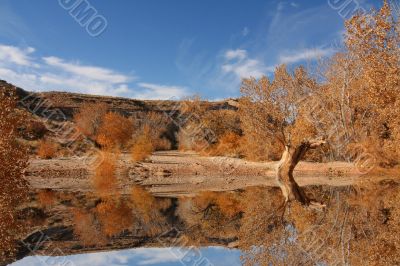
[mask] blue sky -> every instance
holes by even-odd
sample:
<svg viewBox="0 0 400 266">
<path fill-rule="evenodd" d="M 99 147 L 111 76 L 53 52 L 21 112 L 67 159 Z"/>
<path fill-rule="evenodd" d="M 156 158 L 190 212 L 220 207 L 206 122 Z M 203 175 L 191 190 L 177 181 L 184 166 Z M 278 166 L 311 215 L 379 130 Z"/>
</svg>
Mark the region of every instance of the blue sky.
<svg viewBox="0 0 400 266">
<path fill-rule="evenodd" d="M 86 0 L 107 23 L 104 32 L 93 38 L 85 25 L 81 26 L 69 12 L 73 9 L 65 10 L 59 3 L 71 1 L 79 5 L 79 0 L 0 0 L 0 79 L 4 79 L 28 90 L 55 90 L 146 99 L 166 99 L 198 94 L 210 100 L 238 96 L 241 77 L 270 75 L 276 65 L 286 63 L 290 67 L 300 64 L 311 64 L 321 57 L 330 55 L 341 45 L 343 30 L 343 14 L 357 6 L 368 9 L 372 6 L 379 6 L 380 0 L 353 0 L 351 5 L 341 8 L 332 7 L 329 2 L 341 4 L 342 0 L 280 1 L 252 0 L 248 1 L 222 0 L 207 0 L 195 1 L 179 0 L 163 1 L 159 0 L 115 1 Z"/>
</svg>

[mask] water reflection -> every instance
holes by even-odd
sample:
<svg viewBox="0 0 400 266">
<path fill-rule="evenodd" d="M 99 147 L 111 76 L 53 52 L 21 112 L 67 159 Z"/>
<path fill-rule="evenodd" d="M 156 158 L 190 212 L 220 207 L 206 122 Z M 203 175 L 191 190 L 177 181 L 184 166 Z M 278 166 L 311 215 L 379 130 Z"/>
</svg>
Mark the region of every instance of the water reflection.
<svg viewBox="0 0 400 266">
<path fill-rule="evenodd" d="M 240 258 L 241 252 L 236 249 L 228 249 L 220 247 L 208 247 L 194 250 L 177 248 L 141 248 L 117 251 L 85 254 L 61 257 L 33 256 L 27 257 L 9 266 L 24 266 L 28 265 L 33 266 L 88 266 L 117 266 L 128 265 L 126 266 L 142 265 L 173 266 L 178 265 L 183 266 L 200 265 L 209 266 L 213 265 L 218 266 L 232 266 L 241 265 Z"/>
</svg>

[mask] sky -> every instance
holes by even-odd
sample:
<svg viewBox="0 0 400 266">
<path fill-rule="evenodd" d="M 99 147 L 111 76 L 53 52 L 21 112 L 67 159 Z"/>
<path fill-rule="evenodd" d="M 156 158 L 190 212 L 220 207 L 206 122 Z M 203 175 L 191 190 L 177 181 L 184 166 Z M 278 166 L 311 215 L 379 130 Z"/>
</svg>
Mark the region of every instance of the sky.
<svg viewBox="0 0 400 266">
<path fill-rule="evenodd" d="M 103 265 L 112 266 L 190 266 L 195 265 L 214 266 L 241 266 L 240 258 L 241 252 L 234 249 L 230 250 L 219 247 L 208 247 L 210 248 L 194 249 L 172 248 L 141 248 L 107 252 L 83 254 L 63 257 L 57 257 L 31 256 L 23 259 L 10 265 L 11 266 L 23 266 L 27 265 L 34 266 L 47 266 L 54 265 L 77 266 L 105 266 Z"/>
<path fill-rule="evenodd" d="M 264 75 L 270 76 L 276 66 L 283 63 L 292 68 L 300 64 L 311 65 L 321 58 L 329 56 L 339 49 L 343 41 L 344 20 L 358 8 L 368 9 L 380 6 L 382 1 L 374 0 L 290 0 L 286 1 L 270 0 L 198 0 L 121 0 L 117 1 L 91 0 L 0 0 L 0 78 L 30 91 L 63 91 L 144 99 L 177 99 L 197 94 L 208 100 L 215 100 L 239 96 L 241 79 L 252 76 L 258 78 Z"/>
</svg>

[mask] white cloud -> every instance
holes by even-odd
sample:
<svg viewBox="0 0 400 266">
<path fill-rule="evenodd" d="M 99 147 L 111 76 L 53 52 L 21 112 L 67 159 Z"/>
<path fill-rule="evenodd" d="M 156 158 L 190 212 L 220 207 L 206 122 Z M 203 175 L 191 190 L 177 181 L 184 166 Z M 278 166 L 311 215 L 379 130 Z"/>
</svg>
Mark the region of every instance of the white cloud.
<svg viewBox="0 0 400 266">
<path fill-rule="evenodd" d="M 4 63 L 9 63 L 18 65 L 23 66 L 37 66 L 31 61 L 30 54 L 32 54 L 35 50 L 34 48 L 30 47 L 23 49 L 22 49 L 18 47 L 5 45 L 0 45 L 0 60 L 2 60 L 4 65 Z"/>
<path fill-rule="evenodd" d="M 144 91 L 133 94 L 135 98 L 146 99 L 178 99 L 188 95 L 188 92 L 186 87 L 178 86 L 173 86 L 163 85 L 148 83 L 138 83 L 138 86 L 145 89 Z"/>
<path fill-rule="evenodd" d="M 84 65 L 76 61 L 70 61 L 54 56 L 39 58 L 33 56 L 36 49 L 30 47 L 23 49 L 18 47 L 2 45 L 0 43 L 0 78 L 29 91 L 65 91 L 88 94 L 131 97 L 143 99 L 163 99 L 180 98 L 189 94 L 187 87 L 177 86 L 171 86 L 142 82 L 137 84 L 138 90 L 131 89 L 132 83 L 136 78 L 130 75 L 126 75 L 112 69 L 96 66 L 88 65 Z"/>
<path fill-rule="evenodd" d="M 63 59 L 56 57 L 53 56 L 49 57 L 43 57 L 44 62 L 49 65 L 60 69 L 69 73 L 85 77 L 93 80 L 104 81 L 114 83 L 124 83 L 132 80 L 132 77 L 125 75 L 117 73 L 115 71 L 105 68 L 93 66 L 84 65 L 74 62 L 67 62 Z"/>
<path fill-rule="evenodd" d="M 241 60 L 247 57 L 247 51 L 242 49 L 238 49 L 234 50 L 230 50 L 226 51 L 225 56 L 226 59 L 230 60 L 235 59 L 239 59 Z"/>
<path fill-rule="evenodd" d="M 321 58 L 332 54 L 336 51 L 335 50 L 331 48 L 321 49 L 323 48 L 316 48 L 312 49 L 306 49 L 286 54 L 282 55 L 280 55 L 279 59 L 279 63 L 283 64 L 291 64 L 306 60 L 313 60 Z"/>
<path fill-rule="evenodd" d="M 222 67 L 223 72 L 228 73 L 234 73 L 239 79 L 251 77 L 259 78 L 264 75 L 273 71 L 274 67 L 272 66 L 268 67 L 261 61 L 257 59 L 248 58 L 248 54 L 246 50 L 236 49 L 238 50 L 230 50 L 226 51 L 224 56 L 227 61 Z"/>
</svg>

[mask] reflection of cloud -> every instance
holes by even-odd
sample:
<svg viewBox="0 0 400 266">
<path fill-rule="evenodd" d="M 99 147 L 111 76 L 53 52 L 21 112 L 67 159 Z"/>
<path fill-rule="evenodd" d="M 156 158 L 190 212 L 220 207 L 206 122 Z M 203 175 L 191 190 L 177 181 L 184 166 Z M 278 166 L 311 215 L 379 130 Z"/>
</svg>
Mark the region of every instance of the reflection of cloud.
<svg viewBox="0 0 400 266">
<path fill-rule="evenodd" d="M 172 262 L 178 262 L 182 259 L 184 254 L 183 253 L 173 249 L 174 248 L 158 248 L 160 249 L 154 248 L 143 248 L 135 251 L 135 256 L 136 256 L 140 257 L 140 261 L 138 261 L 138 265 L 155 265 L 163 263 Z"/>
<path fill-rule="evenodd" d="M 82 254 L 63 257 L 48 257 L 44 256 L 36 257 L 27 257 L 10 265 L 11 266 L 23 266 L 27 265 L 34 266 L 65 265 L 78 266 L 140 266 L 145 265 L 156 266 L 195 265 L 194 262 L 204 261 L 209 261 L 211 265 L 226 266 L 241 266 L 240 259 L 241 254 L 239 250 L 232 250 L 221 247 L 209 247 L 199 249 L 200 253 L 189 253 L 196 251 L 180 248 L 141 248 L 117 251 Z M 183 260 L 187 264 L 182 264 Z M 190 257 L 194 260 L 189 261 Z"/>
</svg>

